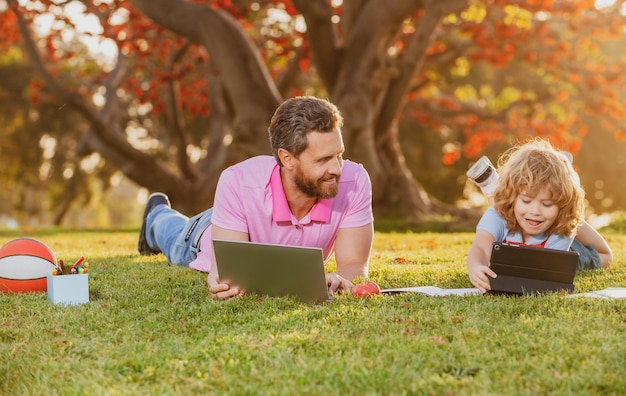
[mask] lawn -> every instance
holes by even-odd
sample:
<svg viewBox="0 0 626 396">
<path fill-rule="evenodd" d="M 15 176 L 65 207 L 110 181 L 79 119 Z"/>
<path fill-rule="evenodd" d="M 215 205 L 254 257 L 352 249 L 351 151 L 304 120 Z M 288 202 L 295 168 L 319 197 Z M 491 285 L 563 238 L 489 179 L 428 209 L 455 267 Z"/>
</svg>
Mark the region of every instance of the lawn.
<svg viewBox="0 0 626 396">
<path fill-rule="evenodd" d="M 521 297 L 488 296 L 430 297 L 415 294 L 356 299 L 344 294 L 328 304 L 307 305 L 288 298 L 265 298 L 251 295 L 219 303 L 208 298 L 205 274 L 169 265 L 162 255 L 144 257 L 136 253 L 136 230 L 105 231 L 31 230 L 18 233 L 0 232 L 0 245 L 22 235 L 38 239 L 53 249 L 58 258 L 71 261 L 82 255 L 89 261 L 90 303 L 78 306 L 59 306 L 48 302 L 45 293 L 0 294 L 0 395 L 182 395 L 201 394 L 264 395 L 520 395 L 623 394 L 626 390 L 626 300 L 576 299 L 557 294 Z M 383 287 L 433 285 L 448 288 L 471 287 L 466 274 L 465 259 L 472 233 L 376 233 L 369 277 Z M 626 285 L 626 233 L 609 231 L 605 234 L 615 253 L 611 269 L 578 273 L 575 282 L 577 292 Z"/>
</svg>

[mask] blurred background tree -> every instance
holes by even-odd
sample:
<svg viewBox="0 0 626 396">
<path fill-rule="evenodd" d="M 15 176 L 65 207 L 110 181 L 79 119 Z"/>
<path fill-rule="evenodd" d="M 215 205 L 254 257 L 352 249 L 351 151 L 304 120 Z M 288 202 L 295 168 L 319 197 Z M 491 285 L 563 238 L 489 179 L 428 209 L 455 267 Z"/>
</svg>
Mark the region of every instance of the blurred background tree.
<svg viewBox="0 0 626 396">
<path fill-rule="evenodd" d="M 488 0 L 431 1 L 390 0 L 383 3 L 371 0 L 213 1 L 152 0 L 66 1 L 11 1 L 0 1 L 0 90 L 2 131 L 0 179 L 9 187 L 2 190 L 0 212 L 16 214 L 22 222 L 62 224 L 89 207 L 97 225 L 139 223 L 140 205 L 121 204 L 136 194 L 136 186 L 169 194 L 175 206 L 190 214 L 210 206 L 219 172 L 230 164 L 252 155 L 269 153 L 266 128 L 272 112 L 284 98 L 306 93 L 330 98 L 344 112 L 347 157 L 365 164 L 374 184 L 376 216 L 397 216 L 417 220 L 431 214 L 464 215 L 458 208 L 479 204 L 463 173 L 472 162 L 485 153 L 493 162 L 504 149 L 533 135 L 549 138 L 556 147 L 572 152 L 595 211 L 623 209 L 625 199 L 618 182 L 625 165 L 626 115 L 623 108 L 624 78 L 624 1 L 510 1 Z M 98 210 L 109 187 L 125 185 L 115 196 L 108 221 Z"/>
</svg>

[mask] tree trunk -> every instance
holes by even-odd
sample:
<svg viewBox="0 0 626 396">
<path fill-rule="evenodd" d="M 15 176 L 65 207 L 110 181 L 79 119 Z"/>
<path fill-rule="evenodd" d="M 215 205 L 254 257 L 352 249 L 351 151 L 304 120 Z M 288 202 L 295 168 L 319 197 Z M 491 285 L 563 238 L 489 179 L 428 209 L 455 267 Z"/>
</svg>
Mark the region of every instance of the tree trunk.
<svg viewBox="0 0 626 396">
<path fill-rule="evenodd" d="M 316 68 L 330 98 L 344 114 L 345 124 L 343 133 L 346 146 L 346 157 L 364 164 L 373 181 L 375 214 L 415 218 L 422 214 L 446 211 L 445 207 L 427 194 L 406 166 L 397 134 L 396 120 L 403 107 L 403 99 L 412 77 L 420 67 L 434 31 L 443 16 L 464 9 L 468 0 L 437 1 L 433 0 L 387 0 L 383 6 L 377 1 L 344 1 L 343 32 L 341 38 L 331 16 L 328 0 L 292 0 L 307 22 L 307 33 Z M 103 109 L 96 109 L 87 98 L 65 89 L 45 69 L 27 32 L 25 36 L 32 56 L 46 82 L 56 94 L 83 114 L 91 126 L 82 141 L 91 150 L 99 152 L 105 159 L 136 183 L 152 191 L 161 191 L 169 195 L 173 205 L 184 213 L 192 214 L 211 206 L 219 174 L 227 166 L 254 155 L 270 153 L 267 132 L 271 115 L 282 100 L 279 91 L 259 53 L 238 22 L 225 11 L 182 0 L 130 0 L 133 5 L 160 26 L 203 46 L 209 54 L 212 68 L 217 71 L 210 93 L 212 120 L 207 157 L 195 165 L 179 157 L 174 163 L 178 164 L 178 170 L 149 154 L 133 147 L 126 139 L 123 117 L 112 110 L 118 107 L 112 101 Z M 416 33 L 404 53 L 392 58 L 387 52 L 408 18 L 418 20 Z M 177 149 L 179 153 L 186 149 L 181 120 L 173 120 L 172 141 L 180 142 Z M 106 92 L 115 92 L 117 79 L 113 74 L 122 73 L 123 67 L 118 66 L 107 83 Z M 176 117 L 175 100 L 176 92 L 172 91 L 172 117 Z M 119 100 L 113 95 L 109 95 L 108 101 Z M 229 135 L 232 139 L 230 144 L 223 143 Z M 420 18 L 414 15 L 422 10 Z"/>
<path fill-rule="evenodd" d="M 332 25 L 329 6 L 326 0 L 294 0 L 294 4 L 306 19 L 308 34 L 316 66 L 333 102 L 337 105 L 345 116 L 344 137 L 348 158 L 363 163 L 372 178 L 375 214 L 415 218 L 427 213 L 440 213 L 451 210 L 427 194 L 407 167 L 400 147 L 395 120 L 403 106 L 403 98 L 411 78 L 419 68 L 436 26 L 443 16 L 464 9 L 468 0 L 459 0 L 444 2 L 431 1 L 389 0 L 383 8 L 375 1 L 345 2 L 346 12 L 344 45 L 340 46 Z M 205 46 L 215 60 L 228 107 L 228 118 L 232 117 L 233 144 L 223 150 L 229 150 L 215 170 L 253 155 L 270 153 L 265 131 L 272 113 L 281 100 L 274 82 L 269 76 L 257 52 L 236 22 L 226 13 L 186 2 L 170 0 L 132 0 L 133 4 L 158 24 Z M 425 10 L 414 40 L 404 55 L 392 63 L 386 53 L 389 43 L 396 38 L 404 20 L 421 9 Z M 195 188 L 194 199 L 188 195 L 174 199 L 186 210 L 201 209 L 212 199 L 217 177 L 213 175 L 201 177 Z"/>
<path fill-rule="evenodd" d="M 353 17 L 347 30 L 346 48 L 336 85 L 332 89 L 334 99 L 346 117 L 345 139 L 348 154 L 364 164 L 370 173 L 374 188 L 374 210 L 377 215 L 402 217 L 415 219 L 424 214 L 449 212 L 453 210 L 427 194 L 407 166 L 399 142 L 396 120 L 402 110 L 407 89 L 412 78 L 421 66 L 436 27 L 445 15 L 462 10 L 467 5 L 465 0 L 444 2 L 424 1 L 421 5 L 423 13 L 415 32 L 402 55 L 391 60 L 387 52 L 391 42 L 397 38 L 403 21 L 421 8 L 419 2 L 397 0 L 391 2 L 382 10 L 376 2 L 366 2 L 358 9 L 351 9 L 350 13 Z"/>
</svg>

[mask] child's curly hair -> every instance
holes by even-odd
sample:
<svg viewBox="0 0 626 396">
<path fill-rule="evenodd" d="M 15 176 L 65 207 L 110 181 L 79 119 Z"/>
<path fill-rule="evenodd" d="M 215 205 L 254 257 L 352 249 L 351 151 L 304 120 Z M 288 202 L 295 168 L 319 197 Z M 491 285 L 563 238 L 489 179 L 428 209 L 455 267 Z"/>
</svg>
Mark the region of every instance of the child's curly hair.
<svg viewBox="0 0 626 396">
<path fill-rule="evenodd" d="M 514 208 L 515 202 L 519 194 L 523 193 L 532 196 L 537 195 L 541 189 L 545 188 L 559 209 L 557 217 L 554 223 L 547 231 L 548 236 L 553 234 L 568 236 L 573 235 L 577 227 L 583 219 L 584 213 L 584 191 L 580 184 L 579 178 L 568 159 L 561 153 L 553 148 L 549 142 L 539 139 L 535 139 L 507 150 L 498 160 L 499 174 L 498 184 L 494 194 L 494 207 L 497 212 L 507 222 L 507 227 L 513 232 L 521 230 L 515 219 Z"/>
</svg>

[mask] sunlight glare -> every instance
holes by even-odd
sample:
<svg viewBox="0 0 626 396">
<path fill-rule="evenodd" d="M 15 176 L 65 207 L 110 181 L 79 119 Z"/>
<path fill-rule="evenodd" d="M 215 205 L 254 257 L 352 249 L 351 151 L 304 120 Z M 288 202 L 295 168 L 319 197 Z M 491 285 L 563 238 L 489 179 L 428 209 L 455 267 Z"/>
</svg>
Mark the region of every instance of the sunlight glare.
<svg viewBox="0 0 626 396">
<path fill-rule="evenodd" d="M 76 2 L 71 2 L 64 7 L 64 11 L 75 26 L 76 32 L 80 34 L 80 38 L 87 46 L 93 54 L 104 59 L 108 63 L 113 62 L 118 56 L 117 47 L 113 41 L 102 37 L 103 29 L 97 17 L 92 14 L 85 14 L 86 7 L 82 3 Z M 120 15 L 120 20 L 123 19 Z"/>
<path fill-rule="evenodd" d="M 106 89 L 103 87 L 99 87 L 96 92 L 93 93 L 92 98 L 92 102 L 98 107 L 103 107 L 106 103 L 105 94 L 106 96 Z"/>
<path fill-rule="evenodd" d="M 45 133 L 40 139 L 39 145 L 42 150 L 42 154 L 44 159 L 48 160 L 53 158 L 56 152 L 57 144 L 57 139 Z"/>
<path fill-rule="evenodd" d="M 200 148 L 200 147 L 189 144 L 186 148 L 186 152 L 191 162 L 195 164 L 196 163 L 202 158 L 205 151 Z"/>
<path fill-rule="evenodd" d="M 596 9 L 598 9 L 607 8 L 612 6 L 615 5 L 616 1 L 617 0 L 595 0 L 595 5 Z"/>
<path fill-rule="evenodd" d="M 55 10 L 38 15 L 33 22 L 34 29 L 39 35 L 43 36 L 47 35 L 59 20 L 55 19 L 55 14 L 61 13 L 67 16 L 71 22 L 75 27 L 75 32 L 67 30 L 62 33 L 62 37 L 65 42 L 70 42 L 75 36 L 84 43 L 92 54 L 97 58 L 101 59 L 106 64 L 110 66 L 116 60 L 118 53 L 118 49 L 113 40 L 102 37 L 103 29 L 98 18 L 94 15 L 85 13 L 86 8 L 81 2 L 73 1 L 64 5 L 60 12 L 59 7 Z M 128 16 L 121 13 L 117 13 L 114 15 L 115 23 L 124 23 Z M 20 5 L 33 7 L 33 2 L 20 1 Z"/>
<path fill-rule="evenodd" d="M 65 6 L 64 11 L 67 14 L 79 33 L 102 34 L 103 30 L 97 17 L 92 14 L 85 14 L 86 7 L 82 3 L 72 2 Z"/>
<path fill-rule="evenodd" d="M 287 23 L 291 21 L 291 17 L 288 13 L 281 9 L 276 8 L 272 8 L 268 10 L 267 17 L 268 23 L 272 24 L 277 23 Z"/>
<path fill-rule="evenodd" d="M 138 192 L 137 193 L 137 202 L 140 204 L 145 205 L 147 202 L 149 194 L 149 192 L 148 190 L 144 188 L 140 188 Z"/>
<path fill-rule="evenodd" d="M 39 169 L 39 177 L 41 181 L 48 179 L 51 169 L 51 165 L 49 161 L 44 161 L 41 165 Z"/>
<path fill-rule="evenodd" d="M 81 169 L 88 174 L 93 173 L 97 168 L 103 161 L 103 160 L 99 153 L 95 152 L 88 156 L 81 159 L 80 164 Z"/>
<path fill-rule="evenodd" d="M 120 172 L 116 172 L 111 176 L 109 180 L 110 184 L 114 187 L 118 187 L 121 183 L 122 179 L 122 174 L 121 176 Z"/>
</svg>

